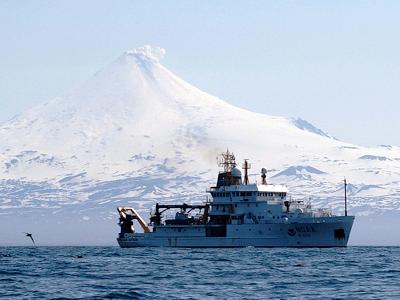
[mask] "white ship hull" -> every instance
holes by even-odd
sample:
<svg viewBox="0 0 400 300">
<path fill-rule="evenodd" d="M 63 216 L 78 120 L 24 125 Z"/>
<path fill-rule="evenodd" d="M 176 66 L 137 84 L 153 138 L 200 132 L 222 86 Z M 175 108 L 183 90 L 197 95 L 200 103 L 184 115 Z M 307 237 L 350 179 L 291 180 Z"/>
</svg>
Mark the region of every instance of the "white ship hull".
<svg viewBox="0 0 400 300">
<path fill-rule="evenodd" d="M 246 247 L 250 246 L 257 247 L 346 247 L 354 219 L 354 216 L 338 216 L 336 217 L 326 217 L 303 219 L 285 223 L 241 224 L 240 225 L 230 224 L 226 225 L 226 229 L 221 231 L 217 228 L 223 228 L 218 225 L 213 226 L 207 225 L 179 225 L 169 226 L 165 225 L 156 227 L 156 232 L 138 233 L 126 233 L 117 239 L 120 246 L 124 248 L 139 247 L 175 247 L 194 248 L 213 247 L 217 248 L 232 247 Z M 210 228 L 214 228 L 219 230 L 210 230 Z M 223 236 L 211 236 L 213 235 L 225 235 Z"/>
</svg>

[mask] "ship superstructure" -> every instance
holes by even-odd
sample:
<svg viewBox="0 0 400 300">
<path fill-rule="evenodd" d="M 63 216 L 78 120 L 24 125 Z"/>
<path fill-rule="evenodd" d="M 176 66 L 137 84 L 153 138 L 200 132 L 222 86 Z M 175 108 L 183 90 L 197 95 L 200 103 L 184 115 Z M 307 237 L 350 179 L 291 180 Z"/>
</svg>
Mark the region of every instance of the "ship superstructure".
<svg viewBox="0 0 400 300">
<path fill-rule="evenodd" d="M 150 223 L 146 224 L 144 220 L 133 207 L 118 207 L 120 218 L 121 231 L 117 240 L 121 247 L 137 247 L 150 246 L 173 247 L 244 247 L 248 246 L 261 247 L 346 247 L 355 216 L 347 216 L 347 205 L 344 216 L 335 216 L 330 211 L 322 209 L 312 209 L 311 204 L 300 200 L 295 200 L 288 196 L 288 191 L 285 186 L 268 183 L 266 179 L 267 171 L 264 167 L 261 171 L 261 184 L 250 183 L 248 172 L 250 168 L 249 161 L 245 160 L 242 167 L 244 173 L 237 167 L 235 156 L 228 151 L 220 156 L 219 164 L 222 169 L 218 175 L 216 186 L 209 188 L 211 199 L 203 204 L 195 205 L 185 203 L 172 205 L 164 204 L 156 204 L 154 212 L 150 215 Z M 136 233 L 132 225 L 134 220 L 138 221 L 144 232 Z M 175 218 L 165 218 L 166 211 L 175 211 Z"/>
</svg>

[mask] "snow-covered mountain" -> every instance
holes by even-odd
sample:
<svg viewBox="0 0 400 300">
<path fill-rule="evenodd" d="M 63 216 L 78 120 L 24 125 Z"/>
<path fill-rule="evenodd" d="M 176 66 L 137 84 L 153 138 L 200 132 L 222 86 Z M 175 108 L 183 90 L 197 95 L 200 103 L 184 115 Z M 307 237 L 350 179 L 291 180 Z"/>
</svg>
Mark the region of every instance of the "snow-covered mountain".
<svg viewBox="0 0 400 300">
<path fill-rule="evenodd" d="M 342 210 L 343 176 L 350 182 L 350 211 L 365 215 L 391 211 L 400 211 L 400 147 L 382 146 L 371 148 L 357 146 L 337 140 L 305 120 L 271 116 L 248 111 L 231 105 L 202 91 L 179 78 L 159 63 L 165 53 L 164 49 L 147 46 L 126 52 L 115 61 L 97 73 L 80 87 L 67 95 L 26 111 L 0 126 L 0 212 L 5 215 L 29 211 L 44 214 L 61 214 L 66 211 L 75 211 L 81 219 L 94 211 L 104 218 L 114 218 L 114 206 L 131 204 L 147 209 L 157 201 L 199 201 L 205 199 L 205 189 L 215 181 L 218 169 L 216 163 L 217 154 L 229 148 L 239 158 L 249 158 L 252 163 L 251 173 L 258 174 L 262 167 L 269 169 L 270 181 L 287 184 L 295 198 L 310 198 L 314 205 L 330 207 L 335 210 Z M 250 180 L 259 180 L 259 175 L 254 175 Z"/>
</svg>

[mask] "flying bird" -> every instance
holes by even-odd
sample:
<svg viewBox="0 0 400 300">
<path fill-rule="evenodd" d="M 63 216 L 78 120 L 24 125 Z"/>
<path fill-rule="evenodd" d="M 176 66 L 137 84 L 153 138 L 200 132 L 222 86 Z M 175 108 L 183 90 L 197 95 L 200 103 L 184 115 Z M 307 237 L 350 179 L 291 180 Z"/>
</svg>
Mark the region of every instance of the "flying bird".
<svg viewBox="0 0 400 300">
<path fill-rule="evenodd" d="M 35 242 L 31 233 L 24 232 L 28 238 L 29 236 L 35 246 Z"/>
</svg>

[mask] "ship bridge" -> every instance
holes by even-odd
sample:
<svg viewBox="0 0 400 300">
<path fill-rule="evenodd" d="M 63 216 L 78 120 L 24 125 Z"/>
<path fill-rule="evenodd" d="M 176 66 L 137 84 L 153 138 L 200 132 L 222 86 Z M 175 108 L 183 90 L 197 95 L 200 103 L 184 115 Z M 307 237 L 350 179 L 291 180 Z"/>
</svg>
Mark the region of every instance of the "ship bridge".
<svg viewBox="0 0 400 300">
<path fill-rule="evenodd" d="M 216 186 L 207 190 L 211 195 L 213 199 L 213 203 L 226 203 L 249 201 L 264 201 L 282 203 L 286 198 L 288 191 L 285 185 L 280 185 L 268 184 L 266 180 L 267 169 L 262 168 L 261 173 L 261 184 L 249 183 L 248 175 L 248 171 L 251 167 L 250 163 L 246 159 L 242 167 L 244 171 L 243 181 L 242 178 L 242 172 L 237 166 L 234 154 L 228 151 L 220 156 L 223 158 L 219 161 L 219 165 L 223 170 L 219 172 Z"/>
<path fill-rule="evenodd" d="M 234 185 L 219 187 L 213 187 L 208 190 L 212 197 L 214 203 L 221 202 L 230 202 L 253 201 L 272 201 L 276 202 L 277 201 L 286 199 L 288 191 L 286 187 L 282 185 L 277 185 L 269 184 L 265 185 L 251 184 L 246 185 L 243 184 L 239 185 Z"/>
</svg>

